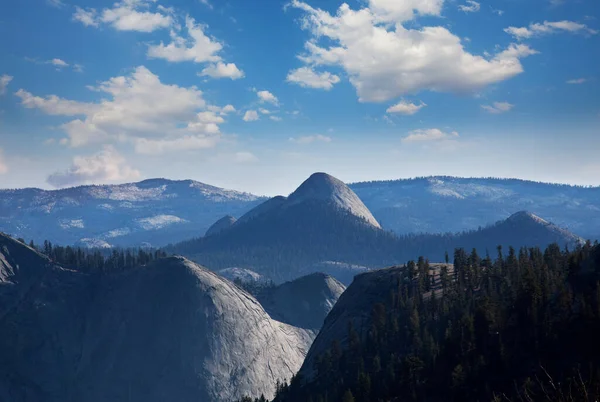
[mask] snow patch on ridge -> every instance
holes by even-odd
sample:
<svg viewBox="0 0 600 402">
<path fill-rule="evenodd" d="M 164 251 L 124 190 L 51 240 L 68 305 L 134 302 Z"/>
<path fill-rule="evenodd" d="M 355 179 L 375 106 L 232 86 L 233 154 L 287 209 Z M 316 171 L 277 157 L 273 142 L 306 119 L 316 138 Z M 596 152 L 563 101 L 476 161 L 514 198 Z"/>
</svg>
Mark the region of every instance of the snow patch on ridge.
<svg viewBox="0 0 600 402">
<path fill-rule="evenodd" d="M 149 217 L 136 220 L 139 226 L 146 230 L 155 230 L 159 229 L 175 224 L 187 223 L 188 221 L 173 215 L 157 215 L 155 216 Z"/>
</svg>

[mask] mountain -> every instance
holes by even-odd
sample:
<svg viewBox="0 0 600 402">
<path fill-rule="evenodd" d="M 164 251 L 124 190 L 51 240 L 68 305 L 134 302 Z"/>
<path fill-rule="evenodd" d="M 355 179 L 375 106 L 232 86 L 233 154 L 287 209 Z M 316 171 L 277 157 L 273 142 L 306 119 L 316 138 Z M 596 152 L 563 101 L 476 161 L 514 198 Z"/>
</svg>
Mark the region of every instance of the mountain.
<svg viewBox="0 0 600 402">
<path fill-rule="evenodd" d="M 252 270 L 278 283 L 295 279 L 313 272 L 324 272 L 349 285 L 356 274 L 370 269 L 399 264 L 423 256 L 434 262 L 444 261 L 446 252 L 452 257 L 455 248 L 476 249 L 483 254 L 490 251 L 494 256 L 498 245 L 507 250 L 511 246 L 515 248 L 536 246 L 543 247 L 556 242 L 562 247 L 580 245 L 581 239 L 577 236 L 527 212 L 519 212 L 495 224 L 476 230 L 457 233 L 409 235 L 398 236 L 382 229 L 366 208 L 344 184 L 328 175 L 318 173 L 313 175 L 288 197 L 278 197 L 265 202 L 247 213 L 227 230 L 212 236 L 190 240 L 167 248 L 169 252 L 184 255 L 201 264 L 216 270 L 234 266 Z"/>
<path fill-rule="evenodd" d="M 233 267 L 217 270 L 217 274 L 231 281 L 235 281 L 238 280 L 242 282 L 256 282 L 260 283 L 266 281 L 263 276 L 251 270 L 248 269 Z"/>
<path fill-rule="evenodd" d="M 516 211 L 528 210 L 570 231 L 592 240 L 600 238 L 600 187 L 587 187 L 542 183 L 516 179 L 466 178 L 438 176 L 432 177 L 386 181 L 375 181 L 350 184 L 349 186 L 372 212 L 375 217 L 385 229 L 393 230 L 396 234 L 461 232 L 467 230 L 474 230 L 507 218 Z"/>
<path fill-rule="evenodd" d="M 502 400 L 591 401 L 600 398 L 600 374 L 596 365 L 600 358 L 600 307 L 600 247 L 589 244 L 567 252 L 553 245 L 544 250 L 536 248 L 494 260 L 464 253 L 447 271 L 441 266 L 429 267 L 423 262 L 369 272 L 357 276 L 328 315 L 299 372 L 290 383 L 281 387 L 275 402 L 334 401 L 483 401 Z M 515 219 L 535 219 L 530 215 L 518 214 Z"/>
<path fill-rule="evenodd" d="M 218 233 L 228 229 L 235 224 L 236 220 L 237 219 L 229 215 L 227 215 L 216 222 L 206 231 L 205 236 L 210 236 Z"/>
<path fill-rule="evenodd" d="M 258 296 L 258 299 L 270 316 L 282 322 L 298 327 L 317 331 L 321 329 L 324 320 L 346 288 L 339 282 L 331 276 L 321 273 L 314 273 L 267 290 Z"/>
<path fill-rule="evenodd" d="M 481 252 L 488 250 L 492 252 L 490 245 L 494 244 L 498 245 L 502 245 L 505 250 L 510 246 L 517 248 L 521 246 L 534 246 L 545 247 L 553 243 L 557 243 L 561 247 L 567 246 L 572 248 L 585 242 L 582 238 L 543 219 L 527 211 L 521 211 L 511 215 L 510 217 L 495 224 L 477 231 L 467 232 L 457 236 L 453 243 L 454 247 L 462 247 L 466 249 L 476 248 Z"/>
<path fill-rule="evenodd" d="M 191 180 L 175 181 L 160 179 L 153 179 L 135 183 L 119 185 L 87 186 L 51 191 L 36 189 L 0 190 L 0 230 L 15 236 L 33 240 L 38 244 L 47 239 L 57 244 L 68 245 L 77 244 L 90 247 L 137 246 L 144 245 L 159 246 L 201 235 L 218 219 L 225 215 L 240 216 L 266 199 L 250 194 L 219 188 Z"/>
<path fill-rule="evenodd" d="M 58 244 L 109 248 L 113 246 L 160 246 L 200 236 L 216 221 L 227 214 L 237 218 L 245 214 L 243 221 L 288 202 L 286 197 L 274 197 L 250 214 L 246 213 L 268 199 L 250 194 L 227 190 L 190 180 L 178 181 L 151 179 L 143 182 L 111 186 L 86 186 L 50 191 L 36 189 L 0 190 L 0 230 L 39 243 L 46 239 Z M 295 195 L 299 198 L 318 198 L 320 194 L 369 221 L 399 235 L 415 233 L 453 233 L 477 229 L 507 218 L 516 211 L 527 210 L 587 239 L 600 239 L 600 187 L 592 188 L 541 183 L 512 179 L 433 177 L 402 180 L 355 183 L 345 187 L 329 176 L 322 180 L 308 182 L 306 188 Z M 361 202 L 357 202 L 354 193 Z"/>
<path fill-rule="evenodd" d="M 310 273 L 305 268 L 319 262 L 326 261 L 350 262 L 359 265 L 381 264 L 395 261 L 394 255 L 402 251 L 394 235 L 383 230 L 358 198 L 342 182 L 326 174 L 318 173 L 308 178 L 299 188 L 288 197 L 276 197 L 258 206 L 244 215 L 227 230 L 208 237 L 199 238 L 167 247 L 166 251 L 186 256 L 212 269 L 217 270 L 234 266 L 252 270 L 279 283 L 295 279 Z"/>
<path fill-rule="evenodd" d="M 316 332 L 295 327 L 272 319 L 255 298 L 225 279 L 181 257 L 160 258 L 145 266 L 110 275 L 91 275 L 62 268 L 23 244 L 0 234 L 0 392 L 0 400 L 13 402 L 112 401 L 185 401 L 226 402 L 246 395 L 271 397 L 277 380 L 283 381 L 297 371 Z"/>
<path fill-rule="evenodd" d="M 293 192 L 287 199 L 287 205 L 291 206 L 307 202 L 320 201 L 334 206 L 340 209 L 348 211 L 353 215 L 363 219 L 372 226 L 378 228 L 382 228 L 369 210 L 355 193 L 345 184 L 341 181 L 325 173 L 314 173 Z"/>
</svg>

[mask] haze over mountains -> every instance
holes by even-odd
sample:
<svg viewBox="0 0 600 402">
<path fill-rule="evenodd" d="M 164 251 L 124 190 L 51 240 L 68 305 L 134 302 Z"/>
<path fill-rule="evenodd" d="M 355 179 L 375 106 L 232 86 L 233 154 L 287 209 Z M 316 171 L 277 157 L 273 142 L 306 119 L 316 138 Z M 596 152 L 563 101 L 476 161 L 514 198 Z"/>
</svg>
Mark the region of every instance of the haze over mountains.
<svg viewBox="0 0 600 402">
<path fill-rule="evenodd" d="M 215 187 L 193 181 L 173 181 L 161 179 L 153 179 L 138 183 L 110 186 L 88 186 L 52 191 L 34 189 L 0 190 L 0 230 L 12 235 L 41 242 L 47 239 L 59 244 L 80 244 L 86 246 L 137 246 L 144 245 L 161 246 L 203 235 L 210 226 L 226 215 L 239 218 L 267 198 Z M 405 180 L 364 182 L 349 185 L 381 227 L 399 234 L 459 232 L 465 230 L 472 230 L 492 224 L 522 210 L 531 212 L 585 238 L 600 238 L 600 189 L 548 184 L 519 180 L 483 179 L 469 179 L 446 177 L 431 177 Z M 284 199 L 276 197 L 269 202 L 276 204 Z"/>
<path fill-rule="evenodd" d="M 22 243 L 0 234 L 0 383 L 0 400 L 14 402 L 117 401 L 194 401 L 227 402 L 245 395 L 272 397 L 277 380 L 289 379 L 298 370 L 317 331 L 344 288 L 323 274 L 286 284 L 285 289 L 273 288 L 267 297 L 269 309 L 288 321 L 303 324 L 301 328 L 275 320 L 254 297 L 212 272 L 181 257 L 168 257 L 119 274 L 93 275 L 62 268 Z M 294 307 L 280 296 L 290 289 L 305 303 Z"/>
</svg>

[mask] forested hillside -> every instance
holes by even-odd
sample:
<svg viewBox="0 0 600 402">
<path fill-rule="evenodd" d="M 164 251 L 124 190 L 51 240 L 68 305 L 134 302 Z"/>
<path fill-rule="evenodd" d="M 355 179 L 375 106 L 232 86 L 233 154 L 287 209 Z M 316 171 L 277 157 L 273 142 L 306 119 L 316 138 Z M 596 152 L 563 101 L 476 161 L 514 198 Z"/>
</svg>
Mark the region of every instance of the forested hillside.
<svg viewBox="0 0 600 402">
<path fill-rule="evenodd" d="M 563 251 L 554 244 L 544 250 L 533 248 L 504 253 L 499 249 L 495 260 L 459 249 L 454 254 L 454 270 L 441 269 L 433 274 L 425 260 L 398 268 L 360 275 L 342 297 L 329 315 L 300 372 L 291 382 L 280 386 L 276 400 L 282 402 L 371 401 L 596 401 L 600 396 L 600 247 L 589 243 L 572 251 Z M 342 310 L 351 309 L 357 292 L 363 291 L 365 284 L 384 274 L 390 286 L 381 288 L 380 299 L 363 312 L 368 317 L 359 328 L 348 322 L 340 322 Z M 322 339 L 328 339 L 327 331 L 346 324 L 346 333 L 311 359 Z"/>
</svg>

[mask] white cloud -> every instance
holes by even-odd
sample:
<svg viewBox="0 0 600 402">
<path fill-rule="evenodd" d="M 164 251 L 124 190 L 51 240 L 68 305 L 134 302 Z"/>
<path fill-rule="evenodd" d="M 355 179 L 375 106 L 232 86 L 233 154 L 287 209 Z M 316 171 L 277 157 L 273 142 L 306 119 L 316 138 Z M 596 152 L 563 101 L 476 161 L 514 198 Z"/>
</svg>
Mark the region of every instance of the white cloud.
<svg viewBox="0 0 600 402">
<path fill-rule="evenodd" d="M 4 174 L 8 172 L 8 167 L 4 160 L 3 155 L 3 151 L 0 147 L 0 174 Z"/>
<path fill-rule="evenodd" d="M 77 6 L 75 7 L 76 11 L 73 15 L 73 20 L 81 22 L 83 25 L 88 26 L 98 27 L 100 24 L 98 18 L 96 9 L 91 8 L 86 10 Z"/>
<path fill-rule="evenodd" d="M 260 118 L 256 110 L 249 110 L 247 111 L 246 111 L 243 117 L 243 120 L 247 122 L 256 121 Z"/>
<path fill-rule="evenodd" d="M 14 77 L 5 74 L 0 76 L 0 95 L 4 95 L 8 86 L 13 79 Z"/>
<path fill-rule="evenodd" d="M 579 78 L 577 79 L 571 79 L 565 82 L 568 84 L 582 84 L 588 81 L 584 78 Z"/>
<path fill-rule="evenodd" d="M 94 155 L 88 156 L 79 156 L 75 157 L 71 166 L 65 171 L 52 173 L 47 179 L 47 182 L 55 187 L 64 187 L 84 184 L 114 182 L 127 181 L 131 181 L 140 178 L 140 172 L 132 168 L 127 164 L 125 159 L 111 146 L 105 146 L 102 151 Z"/>
<path fill-rule="evenodd" d="M 59 68 L 67 67 L 70 65 L 61 59 L 55 58 L 51 60 L 50 59 L 49 63 Z"/>
<path fill-rule="evenodd" d="M 295 138 L 289 138 L 289 141 L 298 144 L 303 144 L 301 145 L 310 144 L 316 142 L 321 142 L 328 143 L 332 142 L 332 138 L 330 137 L 318 134 L 318 135 L 303 136 Z"/>
<path fill-rule="evenodd" d="M 63 99 L 53 95 L 44 98 L 35 96 L 22 89 L 15 94 L 21 98 L 22 105 L 28 108 L 38 108 L 50 115 L 79 116 L 81 117 L 61 125 L 69 139 L 61 142 L 74 147 L 81 146 L 96 142 L 117 141 L 128 141 L 134 144 L 137 152 L 148 153 L 179 149 L 185 146 L 196 149 L 214 145 L 219 140 L 219 125 L 225 120 L 210 109 L 216 109 L 206 104 L 201 91 L 194 86 L 188 88 L 163 84 L 160 79 L 145 67 L 141 66 L 134 70 L 130 76 L 114 77 L 90 89 L 108 95 L 110 99 L 104 99 L 97 103 L 88 103 Z M 221 110 L 232 110 L 227 106 Z"/>
<path fill-rule="evenodd" d="M 555 22 L 544 21 L 543 23 L 533 23 L 528 26 L 530 27 L 517 27 L 511 26 L 503 30 L 519 40 L 527 39 L 544 35 L 562 32 L 577 33 L 591 35 L 597 34 L 599 32 L 590 28 L 586 25 L 571 21 L 564 20 Z"/>
<path fill-rule="evenodd" d="M 304 87 L 320 89 L 329 90 L 336 84 L 340 82 L 340 78 L 336 75 L 326 72 L 319 73 L 314 71 L 311 67 L 302 67 L 297 69 L 296 69 L 289 72 L 286 78 L 287 82 L 294 83 Z"/>
<path fill-rule="evenodd" d="M 73 66 L 73 70 L 78 73 L 83 73 L 84 69 L 83 65 L 79 64 L 74 64 Z"/>
<path fill-rule="evenodd" d="M 427 105 L 425 103 L 421 102 L 419 105 L 402 100 L 401 102 L 388 108 L 386 112 L 389 113 L 394 113 L 408 115 L 413 115 L 417 113 L 421 109 Z"/>
<path fill-rule="evenodd" d="M 281 122 L 283 119 L 281 117 L 275 116 L 269 116 L 269 119 L 273 120 L 271 121 Z"/>
<path fill-rule="evenodd" d="M 499 9 L 494 9 L 494 8 L 490 6 L 490 8 L 492 12 L 493 13 L 499 15 L 497 16 L 502 16 L 504 13 L 504 11 Z"/>
<path fill-rule="evenodd" d="M 110 24 L 115 30 L 126 31 L 152 32 L 158 29 L 168 28 L 174 22 L 172 17 L 159 12 L 152 12 L 147 10 L 156 0 L 123 0 L 114 4 L 112 8 L 104 8 L 101 13 L 92 8 L 84 9 L 77 7 L 73 16 L 74 20 L 81 22 L 86 26 L 91 26 L 98 27 L 101 23 Z M 169 9 L 163 7 L 158 9 L 165 11 Z"/>
<path fill-rule="evenodd" d="M 388 20 L 401 21 L 412 18 L 415 11 L 419 14 L 438 15 L 443 1 L 421 0 L 370 0 L 370 7 L 354 11 L 345 3 L 338 10 L 336 16 L 297 0 L 293 0 L 291 5 L 305 11 L 302 27 L 311 32 L 312 36 L 305 45 L 306 53 L 298 57 L 309 66 L 337 66 L 343 68 L 357 91 L 359 100 L 369 102 L 383 102 L 408 93 L 414 93 L 424 90 L 451 92 L 464 92 L 477 90 L 490 84 L 506 80 L 524 71 L 519 59 L 537 53 L 525 45 L 514 44 L 492 56 L 481 56 L 468 53 L 463 47 L 460 38 L 443 27 L 425 27 L 418 29 L 407 29 L 401 23 L 389 24 L 380 23 Z"/>
<path fill-rule="evenodd" d="M 480 9 L 480 3 L 477 2 L 472 0 L 466 0 L 467 5 L 459 5 L 459 9 L 464 12 L 478 12 Z"/>
<path fill-rule="evenodd" d="M 235 107 L 234 106 L 229 104 L 222 108 L 221 111 L 222 114 L 226 114 L 231 113 L 236 111 Z"/>
<path fill-rule="evenodd" d="M 448 133 L 442 131 L 436 128 L 430 129 L 421 129 L 410 131 L 406 137 L 402 138 L 402 142 L 406 143 L 425 142 L 435 142 L 447 140 L 452 140 L 458 138 L 459 134 L 455 131 Z"/>
<path fill-rule="evenodd" d="M 482 105 L 481 107 L 488 112 L 494 114 L 500 114 L 505 113 L 511 110 L 514 106 L 514 105 L 507 102 L 495 102 L 491 105 Z"/>
<path fill-rule="evenodd" d="M 65 6 L 65 4 L 61 1 L 63 0 L 46 0 L 46 3 L 51 6 L 57 8 L 61 8 Z"/>
<path fill-rule="evenodd" d="M 221 57 L 217 54 L 222 50 L 223 45 L 217 41 L 207 36 L 204 32 L 204 27 L 196 23 L 194 19 L 188 16 L 185 25 L 188 34 L 188 38 L 180 37 L 175 31 L 171 31 L 171 41 L 167 46 L 162 42 L 158 45 L 153 45 L 148 48 L 147 56 L 151 58 L 157 58 L 164 59 L 170 62 L 177 62 L 192 61 L 196 63 L 215 62 L 221 61 Z"/>
<path fill-rule="evenodd" d="M 279 101 L 277 97 L 267 90 L 257 91 L 257 95 L 261 102 L 266 102 L 270 103 L 274 105 L 278 105 Z"/>
<path fill-rule="evenodd" d="M 36 108 L 41 110 L 50 115 L 63 116 L 73 116 L 93 114 L 97 110 L 99 105 L 69 100 L 61 98 L 55 95 L 51 95 L 45 98 L 36 96 L 22 89 L 20 89 L 14 94 L 21 99 L 21 104 L 25 107 L 31 109 Z"/>
<path fill-rule="evenodd" d="M 444 0 L 405 0 L 401 1 L 395 0 L 368 0 L 369 8 L 377 20 L 384 22 L 394 22 L 399 23 L 413 19 L 418 15 L 440 15 Z M 295 0 L 294 3 L 304 4 Z"/>
<path fill-rule="evenodd" d="M 200 2 L 201 3 L 210 8 L 211 9 L 213 9 L 213 5 L 207 0 L 199 0 Z"/>
<path fill-rule="evenodd" d="M 268 115 L 271 114 L 271 111 L 267 110 L 269 109 L 260 108 L 259 111 L 262 114 Z"/>
<path fill-rule="evenodd" d="M 213 78 L 229 78 L 233 80 L 236 80 L 244 77 L 244 72 L 238 69 L 238 67 L 233 63 L 228 63 L 218 62 L 218 63 L 210 65 L 203 69 L 199 76 L 209 76 Z"/>
</svg>

